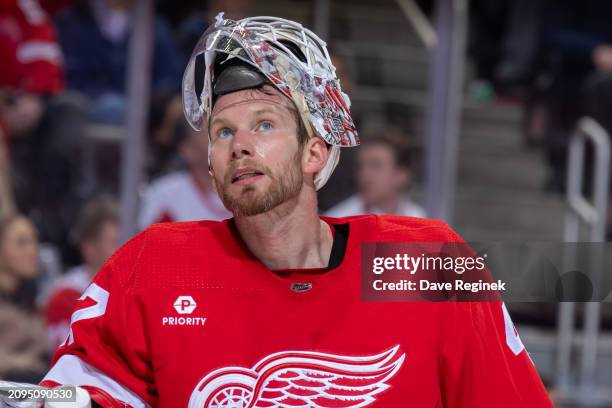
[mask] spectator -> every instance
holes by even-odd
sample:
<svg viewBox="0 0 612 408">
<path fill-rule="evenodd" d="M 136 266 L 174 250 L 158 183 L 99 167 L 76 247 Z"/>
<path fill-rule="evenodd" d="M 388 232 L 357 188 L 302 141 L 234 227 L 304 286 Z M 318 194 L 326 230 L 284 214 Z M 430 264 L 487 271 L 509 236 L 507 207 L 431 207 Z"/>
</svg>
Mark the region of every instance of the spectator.
<svg viewBox="0 0 612 408">
<path fill-rule="evenodd" d="M 610 44 L 612 44 L 612 27 L 610 23 L 612 11 L 608 0 L 587 0 L 579 2 L 564 0 L 555 2 L 548 2 L 545 14 L 544 42 L 543 46 L 548 58 L 547 70 L 550 77 L 550 85 L 546 90 L 546 102 L 548 117 L 545 133 L 546 153 L 551 169 L 551 175 L 547 187 L 553 191 L 563 192 L 565 188 L 567 151 L 569 137 L 576 124 L 577 119 L 586 113 L 584 91 L 591 77 L 598 72 L 605 71 L 610 65 Z"/>
<path fill-rule="evenodd" d="M 43 240 L 60 246 L 66 241 L 63 227 L 66 218 L 71 217 L 74 211 L 69 206 L 74 197 L 69 190 L 76 184 L 78 163 L 75 151 L 83 133 L 80 119 L 84 114 L 81 100 L 74 101 L 62 92 L 64 87 L 63 58 L 51 19 L 37 0 L 22 1 L 8 0 L 0 4 L 0 103 L 0 166 L 0 212 L 10 212 L 17 208 L 30 216 Z M 70 0 L 47 0 L 43 5 L 55 12 Z"/>
<path fill-rule="evenodd" d="M 94 121 L 113 124 L 123 124 L 126 107 L 126 76 L 128 60 L 132 0 L 81 0 L 71 7 L 58 14 L 56 19 L 61 47 L 65 56 L 68 88 L 80 91 L 92 99 L 91 115 Z M 175 45 L 168 25 L 161 17 L 156 17 L 154 31 L 152 69 L 152 84 L 154 93 L 170 89 L 178 91 L 180 84 L 182 58 Z"/>
<path fill-rule="evenodd" d="M 382 214 L 393 214 L 420 217 L 424 217 L 425 213 L 423 209 L 408 198 L 406 194 L 412 182 L 412 173 L 410 167 L 410 148 L 405 141 L 405 137 L 397 129 L 390 129 L 363 136 L 357 159 L 357 174 L 358 194 L 348 198 L 327 211 L 326 215 L 336 217 L 369 213 Z"/>
<path fill-rule="evenodd" d="M 2 66 L 0 73 L 0 133 L 5 141 L 25 138 L 30 135 L 40 122 L 45 109 L 44 97 L 58 92 L 63 89 L 63 80 L 62 55 L 57 43 L 54 29 L 49 18 L 36 0 L 28 1 L 7 0 L 0 3 L 0 59 Z"/>
<path fill-rule="evenodd" d="M 212 180 L 209 173 L 207 156 L 208 152 L 208 137 L 205 131 L 198 132 L 193 130 L 181 121 L 181 129 L 178 143 L 178 151 L 184 170 L 175 171 L 156 180 L 150 185 L 144 194 L 139 219 L 139 224 L 142 229 L 153 223 L 159 222 L 201 220 L 219 220 L 231 217 L 231 213 L 226 210 L 213 188 Z"/>
<path fill-rule="evenodd" d="M 12 194 L 8 186 L 16 184 L 8 179 L 9 152 L 14 153 L 15 144 L 29 144 L 23 139 L 28 139 L 41 121 L 45 108 L 45 96 L 55 94 L 63 88 L 63 75 L 61 51 L 56 41 L 55 32 L 51 22 L 36 0 L 28 1 L 7 0 L 0 3 L 0 59 L 2 67 L 0 74 L 0 162 L 4 172 L 0 183 L 4 198 L 6 194 Z M 26 177 L 33 169 L 29 161 L 12 161 L 10 172 L 16 175 L 18 180 Z M 29 145 L 26 150 L 32 150 Z"/>
<path fill-rule="evenodd" d="M 26 217 L 19 215 L 10 215 L 0 220 L 0 311 L 0 379 L 35 382 L 39 381 L 48 366 L 46 345 L 42 320 L 35 309 L 36 286 L 34 282 L 39 273 L 37 233 L 33 225 Z"/>
<path fill-rule="evenodd" d="M 49 339 L 51 350 L 55 350 L 68 336 L 71 315 L 77 300 L 89 284 L 95 274 L 102 266 L 106 260 L 119 246 L 119 231 L 120 223 L 118 205 L 114 199 L 107 197 L 102 197 L 90 201 L 83 209 L 73 230 L 74 240 L 78 243 L 83 263 L 69 270 L 51 290 L 45 309 Z"/>
</svg>

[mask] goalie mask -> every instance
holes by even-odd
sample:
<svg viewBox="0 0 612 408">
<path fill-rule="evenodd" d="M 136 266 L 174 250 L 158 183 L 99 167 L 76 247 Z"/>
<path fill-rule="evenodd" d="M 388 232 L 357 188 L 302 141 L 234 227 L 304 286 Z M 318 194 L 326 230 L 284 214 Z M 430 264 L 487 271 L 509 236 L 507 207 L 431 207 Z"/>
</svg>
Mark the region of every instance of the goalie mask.
<svg viewBox="0 0 612 408">
<path fill-rule="evenodd" d="M 315 177 L 315 185 L 318 190 L 325 184 L 338 163 L 340 148 L 359 145 L 359 141 L 355 127 L 349 111 L 350 103 L 349 97 L 342 91 L 324 42 L 312 32 L 292 21 L 273 17 L 259 17 L 247 18 L 237 21 L 222 19 L 222 12 L 217 17 L 215 25 L 207 30 L 198 41 L 184 73 L 182 89 L 184 113 L 189 124 L 196 130 L 208 127 L 213 106 L 218 96 L 244 89 L 257 88 L 270 83 L 292 100 L 310 137 L 317 136 L 330 145 L 330 156 L 326 165 Z M 204 69 L 202 92 L 198 96 L 195 84 L 203 79 L 196 77 L 196 61 L 203 59 Z"/>
</svg>

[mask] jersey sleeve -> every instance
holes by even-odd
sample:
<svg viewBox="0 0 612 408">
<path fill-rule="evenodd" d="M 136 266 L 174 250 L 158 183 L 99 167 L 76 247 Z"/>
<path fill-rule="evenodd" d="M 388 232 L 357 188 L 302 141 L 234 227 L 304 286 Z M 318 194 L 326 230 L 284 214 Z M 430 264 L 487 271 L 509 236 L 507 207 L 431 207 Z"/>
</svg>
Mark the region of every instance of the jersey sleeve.
<svg viewBox="0 0 612 408">
<path fill-rule="evenodd" d="M 51 386 L 66 384 L 80 386 L 89 392 L 94 400 L 104 407 L 124 406 L 137 407 L 144 407 L 156 405 L 157 396 L 152 369 L 149 358 L 150 354 L 141 307 L 130 289 L 133 268 L 141 254 L 138 245 L 128 243 L 109 259 L 79 299 L 71 318 L 70 331 L 66 340 L 58 349 L 53 359 L 52 367 L 40 385 Z"/>
<path fill-rule="evenodd" d="M 500 408 L 549 408 L 553 405 L 533 362 L 523 344 L 504 303 L 499 301 L 457 302 L 451 304 L 452 310 L 447 327 L 441 364 L 443 398 L 445 407 L 450 408 L 468 407 L 473 408 L 486 408 L 494 406 Z M 449 242 L 466 242 L 463 238 L 443 222 Z"/>
<path fill-rule="evenodd" d="M 534 365 L 518 335 L 505 305 L 500 302 L 458 302 L 451 304 L 453 311 L 449 316 L 448 329 L 446 333 L 440 365 L 442 394 L 445 408 L 469 407 L 473 408 L 496 407 L 529 408 L 554 407 Z"/>
<path fill-rule="evenodd" d="M 20 76 L 19 86 L 30 92 L 55 94 L 64 88 L 64 78 L 63 73 L 62 54 L 52 22 L 49 17 L 37 1 L 17 2 L 22 26 L 21 41 L 17 44 L 16 55 L 19 65 Z"/>
</svg>

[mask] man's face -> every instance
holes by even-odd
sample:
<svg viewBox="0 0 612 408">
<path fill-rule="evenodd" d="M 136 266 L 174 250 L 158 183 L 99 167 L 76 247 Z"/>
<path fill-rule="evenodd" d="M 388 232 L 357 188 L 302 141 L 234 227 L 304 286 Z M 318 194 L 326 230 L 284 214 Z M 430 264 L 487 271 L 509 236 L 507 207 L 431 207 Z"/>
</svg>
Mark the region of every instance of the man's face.
<svg viewBox="0 0 612 408">
<path fill-rule="evenodd" d="M 250 216 L 264 213 L 297 196 L 302 188 L 303 176 L 301 162 L 302 152 L 297 139 L 297 125 L 292 112 L 292 102 L 273 87 L 266 87 L 265 93 L 258 90 L 246 90 L 234 92 L 220 97 L 216 103 L 212 112 L 210 128 L 211 146 L 211 161 L 213 177 L 216 188 L 226 208 L 236 215 Z"/>
<path fill-rule="evenodd" d="M 358 157 L 358 171 L 357 173 L 359 194 L 367 205 L 377 205 L 384 201 L 396 197 L 406 185 L 408 176 L 406 169 L 397 165 L 394 155 L 390 147 L 382 144 L 363 145 L 360 149 Z"/>
</svg>

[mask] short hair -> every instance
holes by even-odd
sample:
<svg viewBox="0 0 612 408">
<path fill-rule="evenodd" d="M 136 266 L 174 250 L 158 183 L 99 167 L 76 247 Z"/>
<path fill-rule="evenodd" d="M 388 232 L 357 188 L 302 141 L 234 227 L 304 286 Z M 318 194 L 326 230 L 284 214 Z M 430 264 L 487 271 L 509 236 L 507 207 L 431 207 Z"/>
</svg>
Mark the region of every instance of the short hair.
<svg viewBox="0 0 612 408">
<path fill-rule="evenodd" d="M 389 148 L 393 154 L 396 166 L 404 167 L 410 170 L 412 163 L 412 157 L 415 146 L 410 144 L 407 136 L 401 129 L 394 127 L 384 127 L 382 128 L 374 128 L 366 129 L 361 135 L 361 146 L 381 145 Z"/>
<path fill-rule="evenodd" d="M 95 239 L 99 236 L 104 226 L 108 223 L 120 223 L 119 207 L 117 202 L 113 197 L 107 196 L 102 196 L 92 200 L 85 204 L 79 215 L 78 220 L 71 232 L 71 236 L 73 243 L 78 244 Z"/>
</svg>

